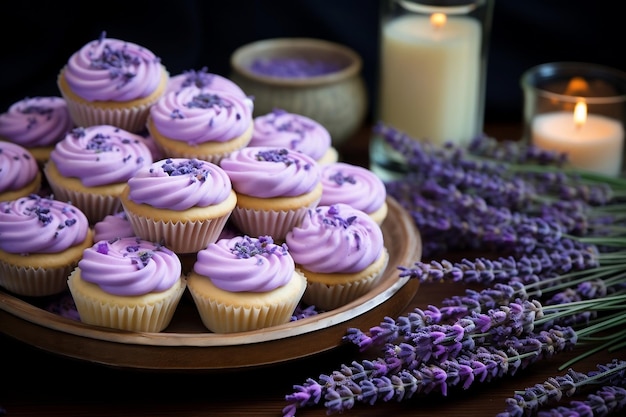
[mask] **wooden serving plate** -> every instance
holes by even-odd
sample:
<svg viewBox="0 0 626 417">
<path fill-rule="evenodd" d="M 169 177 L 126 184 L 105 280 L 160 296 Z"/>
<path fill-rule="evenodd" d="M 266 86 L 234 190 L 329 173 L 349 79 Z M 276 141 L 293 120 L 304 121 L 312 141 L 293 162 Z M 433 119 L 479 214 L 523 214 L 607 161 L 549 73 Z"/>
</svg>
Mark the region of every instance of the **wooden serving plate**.
<svg viewBox="0 0 626 417">
<path fill-rule="evenodd" d="M 378 285 L 360 298 L 340 308 L 278 326 L 247 332 L 224 334 L 211 333 L 204 327 L 188 293 L 184 295 L 169 327 L 161 333 L 146 333 L 128 332 L 88 325 L 52 313 L 27 300 L 8 293 L 0 288 L 0 331 L 30 345 L 61 355 L 117 367 L 163 370 L 224 370 L 245 369 L 285 362 L 331 350 L 342 344 L 342 338 L 350 326 L 365 330 L 379 323 L 386 316 L 395 317 L 406 308 L 417 291 L 419 284 L 417 280 L 399 277 L 397 266 L 409 266 L 421 258 L 421 238 L 410 215 L 393 198 L 388 198 L 389 214 L 382 226 L 386 246 L 390 254 L 388 266 Z"/>
</svg>

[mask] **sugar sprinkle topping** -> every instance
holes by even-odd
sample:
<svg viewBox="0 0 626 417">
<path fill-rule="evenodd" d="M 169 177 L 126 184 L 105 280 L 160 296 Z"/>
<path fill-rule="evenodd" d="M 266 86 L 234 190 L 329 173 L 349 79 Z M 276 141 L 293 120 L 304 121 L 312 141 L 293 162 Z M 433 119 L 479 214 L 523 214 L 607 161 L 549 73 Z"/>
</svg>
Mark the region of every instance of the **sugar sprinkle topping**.
<svg viewBox="0 0 626 417">
<path fill-rule="evenodd" d="M 181 161 L 175 162 L 170 158 L 167 158 L 161 166 L 164 172 L 169 176 L 181 176 L 186 175 L 190 177 L 192 181 L 196 180 L 201 181 L 205 181 L 208 176 L 211 175 L 211 170 L 204 161 L 194 158 Z"/>
<path fill-rule="evenodd" d="M 338 171 L 335 173 L 328 177 L 330 181 L 334 181 L 336 184 L 340 186 L 346 183 L 352 184 L 352 185 L 356 184 L 356 179 L 351 175 L 344 176 L 343 172 L 342 171 Z"/>
<path fill-rule="evenodd" d="M 208 73 L 208 68 L 203 66 L 200 71 L 192 70 L 188 70 L 183 72 L 185 78 L 180 87 L 185 87 L 194 86 L 202 89 L 210 86 L 215 78 L 214 74 Z"/>
<path fill-rule="evenodd" d="M 251 258 L 257 256 L 261 256 L 265 257 L 272 254 L 285 255 L 289 252 L 287 246 L 284 242 L 281 246 L 274 244 L 273 237 L 265 235 L 257 238 L 252 238 L 248 236 L 244 236 L 243 239 L 235 243 L 235 245 L 231 248 L 231 252 L 238 258 L 245 259 Z"/>
<path fill-rule="evenodd" d="M 136 244 L 132 245 L 127 245 L 122 253 L 122 256 L 130 259 L 132 264 L 136 265 L 137 269 L 142 269 L 147 266 L 154 255 L 155 251 L 147 249 L 142 249 L 140 245 L 141 241 L 140 237 L 135 239 Z M 99 242 L 95 248 L 97 252 L 104 255 L 108 255 L 110 250 L 110 245 L 121 239 L 117 238 L 107 242 Z M 162 245 L 157 245 L 155 250 L 158 250 Z"/>
</svg>

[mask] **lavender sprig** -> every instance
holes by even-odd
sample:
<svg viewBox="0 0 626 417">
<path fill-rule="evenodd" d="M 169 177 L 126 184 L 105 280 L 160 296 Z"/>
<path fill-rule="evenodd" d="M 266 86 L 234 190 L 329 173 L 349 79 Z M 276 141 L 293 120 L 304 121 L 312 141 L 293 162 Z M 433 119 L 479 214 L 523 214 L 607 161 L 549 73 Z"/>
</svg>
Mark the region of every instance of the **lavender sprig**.
<svg viewBox="0 0 626 417">
<path fill-rule="evenodd" d="M 620 387 L 626 386 L 626 361 L 614 360 L 604 365 L 598 366 L 598 370 L 585 374 L 570 369 L 562 376 L 552 377 L 540 384 L 535 385 L 522 391 L 516 391 L 513 397 L 506 400 L 506 410 L 496 417 L 514 417 L 531 416 L 541 408 L 557 403 L 564 396 L 572 396 L 579 393 L 591 385 L 616 385 Z M 576 402 L 572 405 L 586 409 L 595 407 L 603 412 L 599 414 L 593 413 L 584 415 L 607 415 L 606 410 L 602 410 L 600 404 L 606 404 L 603 398 L 610 399 L 610 395 L 601 395 L 601 401 L 591 399 L 592 406 Z M 605 394 L 616 393 L 621 396 L 621 409 L 626 405 L 626 391 L 622 388 L 610 388 Z M 557 407 L 558 412 L 566 411 L 565 407 Z M 549 416 L 554 414 L 544 412 L 539 415 Z"/>
<path fill-rule="evenodd" d="M 404 177 L 386 184 L 388 195 L 395 198 L 410 214 L 420 232 L 423 243 L 421 260 L 410 267 L 398 266 L 401 276 L 419 279 L 424 283 L 450 281 L 484 287 L 442 301 L 442 306 L 416 310 L 395 320 L 388 317 L 367 332 L 350 328 L 343 340 L 357 345 L 363 353 L 380 348 L 377 359 L 352 362 L 331 373 L 295 386 L 295 393 L 286 397 L 285 415 L 293 416 L 298 408 L 324 403 L 328 414 L 349 410 L 358 402 L 373 404 L 378 401 L 404 400 L 418 394 L 437 392 L 446 395 L 452 387 L 465 388 L 515 372 L 578 345 L 589 344 L 588 352 L 561 365 L 567 366 L 585 355 L 604 350 L 613 351 L 626 346 L 626 330 L 620 330 L 626 320 L 626 249 L 626 180 L 570 170 L 565 156 L 542 152 L 535 148 L 507 143 L 496 146 L 487 136 L 477 138 L 467 149 L 449 143 L 442 146 L 417 141 L 392 128 L 379 124 L 374 130 L 407 159 L 407 171 Z M 586 403 L 574 403 L 578 410 L 605 410 L 620 402 L 612 399 L 612 393 L 621 393 L 606 381 L 600 381 L 607 386 Z M 468 250 L 488 252 L 495 256 L 457 262 L 432 260 L 443 251 Z M 551 413 L 568 412 L 563 408 L 552 408 Z"/>
<path fill-rule="evenodd" d="M 587 400 L 583 401 L 571 401 L 569 406 L 558 406 L 550 410 L 545 411 L 539 410 L 536 416 L 540 417 L 584 416 L 604 417 L 623 410 L 626 408 L 626 389 L 618 386 L 603 386 L 596 392 L 588 395 Z"/>
</svg>

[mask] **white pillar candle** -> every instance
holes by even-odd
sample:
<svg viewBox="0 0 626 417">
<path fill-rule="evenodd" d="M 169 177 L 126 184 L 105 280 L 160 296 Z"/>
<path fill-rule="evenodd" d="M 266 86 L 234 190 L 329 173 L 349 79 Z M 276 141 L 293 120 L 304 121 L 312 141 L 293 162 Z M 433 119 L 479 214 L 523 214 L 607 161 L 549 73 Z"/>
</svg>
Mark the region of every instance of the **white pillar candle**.
<svg viewBox="0 0 626 417">
<path fill-rule="evenodd" d="M 448 141 L 460 144 L 468 143 L 478 132 L 478 118 L 480 86 L 481 26 L 477 19 L 461 16 L 448 16 L 445 24 L 433 24 L 427 16 L 408 15 L 392 19 L 385 23 L 382 30 L 380 96 L 380 120 L 418 139 L 441 143 Z"/>
<path fill-rule="evenodd" d="M 561 111 L 557 112 L 546 113 L 535 116 L 531 124 L 531 140 L 538 148 L 567 154 L 568 161 L 573 167 L 610 176 L 619 176 L 621 171 L 624 142 L 624 130 L 621 122 L 604 116 L 589 114 L 583 122 L 576 123 L 572 112 Z"/>
</svg>

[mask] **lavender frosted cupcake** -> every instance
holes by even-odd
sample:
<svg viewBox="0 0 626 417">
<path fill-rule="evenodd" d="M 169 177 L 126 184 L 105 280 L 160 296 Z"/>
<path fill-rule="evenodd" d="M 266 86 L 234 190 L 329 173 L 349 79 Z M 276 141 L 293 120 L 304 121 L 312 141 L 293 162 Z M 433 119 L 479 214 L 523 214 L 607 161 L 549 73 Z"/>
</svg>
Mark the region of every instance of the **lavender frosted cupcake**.
<svg viewBox="0 0 626 417">
<path fill-rule="evenodd" d="M 277 241 L 282 241 L 289 230 L 299 224 L 309 208 L 316 207 L 322 195 L 321 175 L 319 167 L 315 160 L 301 152 L 291 151 L 285 148 L 247 147 L 222 160 L 221 165 L 230 178 L 237 196 L 237 204 L 232 216 L 232 221 L 243 233 L 253 236 L 270 235 Z"/>
<path fill-rule="evenodd" d="M 306 281 L 303 275 L 295 270 L 295 264 L 286 246 L 275 244 L 270 236 L 255 238 L 244 236 L 238 236 L 228 239 L 221 239 L 198 252 L 197 260 L 188 278 L 188 286 L 204 325 L 210 330 L 217 333 L 226 333 L 256 330 L 289 322 L 294 311 L 306 288 Z"/>
<path fill-rule="evenodd" d="M 168 326 L 186 287 L 186 283 L 181 273 L 181 263 L 176 254 L 163 246 L 134 237 L 97 242 L 84 250 L 82 258 L 67 280 L 73 298 L 81 321 L 87 324 L 137 332 L 160 332 Z"/>
<path fill-rule="evenodd" d="M 150 110 L 147 127 L 150 134 L 168 156 L 182 158 L 197 158 L 218 164 L 220 160 L 232 152 L 248 146 L 253 130 L 252 112 L 248 98 L 217 90 L 201 90 L 197 88 L 184 88 L 178 91 L 172 91 L 161 97 Z"/>
<path fill-rule="evenodd" d="M 77 128 L 69 133 L 56 145 L 44 167 L 44 174 L 57 199 L 70 202 L 82 210 L 92 224 L 101 220 L 107 215 L 119 212 L 121 208 L 119 197 L 128 180 L 141 168 L 149 166 L 153 161 L 151 152 L 141 136 L 110 125 L 98 125 L 85 128 Z"/>
<path fill-rule="evenodd" d="M 13 293 L 25 296 L 47 296 L 61 293 L 67 289 L 67 277 L 75 267 L 81 258 L 83 250 L 93 244 L 93 235 L 85 215 L 77 208 L 67 203 L 34 195 L 0 203 L 0 285 Z"/>
<path fill-rule="evenodd" d="M 149 167 L 141 170 L 129 180 L 120 197 L 123 207 L 136 235 L 150 241 L 160 242 L 177 253 L 192 253 L 204 248 L 209 244 L 217 240 L 231 214 L 237 200 L 229 177 L 220 167 L 210 162 L 196 159 L 176 158 L 168 158 L 154 163 Z"/>
<path fill-rule="evenodd" d="M 15 143 L 29 150 L 41 166 L 47 161 L 50 153 L 57 142 L 61 140 L 74 126 L 65 100 L 60 97 L 51 96 L 49 97 L 40 97 L 26 98 L 15 103 L 4 113 L 0 114 L 0 140 Z"/>
<path fill-rule="evenodd" d="M 319 205 L 329 206 L 336 203 L 345 203 L 368 214 L 381 226 L 388 213 L 388 206 L 386 202 L 386 188 L 382 180 L 372 172 L 362 167 L 342 162 L 321 166 L 323 191 Z"/>
<path fill-rule="evenodd" d="M 331 144 L 331 136 L 327 129 L 315 120 L 305 116 L 288 112 L 281 109 L 277 109 L 269 113 L 254 118 L 254 129 L 251 140 L 248 146 L 260 146 L 284 148 L 303 153 L 311 157 L 321 165 L 336 162 L 338 158 L 338 152 Z"/>
<path fill-rule="evenodd" d="M 17 199 L 38 192 L 41 186 L 42 176 L 37 162 L 31 153 L 25 148 L 14 143 L 0 141 L 0 201 L 8 201 Z"/>
<path fill-rule="evenodd" d="M 384 272 L 390 256 L 384 245 L 382 230 L 368 214 L 342 203 L 329 206 L 322 206 L 309 210 L 302 223 L 287 234 L 286 242 L 298 269 L 303 273 L 307 280 L 307 289 L 303 297 L 304 302 L 323 310 L 332 310 L 353 301 L 373 288 Z"/>
<path fill-rule="evenodd" d="M 60 92 L 66 101 L 72 118 L 77 126 L 85 127 L 95 125 L 109 124 L 136 133 L 144 130 L 150 107 L 164 94 L 169 78 L 169 74 L 159 58 L 149 49 L 131 42 L 107 37 L 104 31 L 99 39 L 88 42 L 72 55 L 60 73 L 57 81 Z"/>
</svg>

